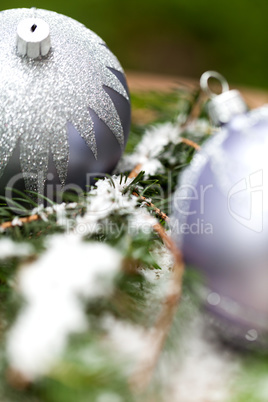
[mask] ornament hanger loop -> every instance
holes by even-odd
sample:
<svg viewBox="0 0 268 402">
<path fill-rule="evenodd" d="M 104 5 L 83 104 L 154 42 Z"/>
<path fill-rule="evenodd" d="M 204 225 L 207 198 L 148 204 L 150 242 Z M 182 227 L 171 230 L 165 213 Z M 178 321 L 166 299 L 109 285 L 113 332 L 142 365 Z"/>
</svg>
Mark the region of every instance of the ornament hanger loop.
<svg viewBox="0 0 268 402">
<path fill-rule="evenodd" d="M 219 73 L 215 71 L 208 71 L 204 73 L 203 73 L 200 79 L 200 85 L 203 91 L 211 98 L 218 96 L 218 94 L 213 92 L 210 88 L 209 85 L 209 80 L 210 78 L 214 78 L 219 81 L 220 84 L 222 88 L 222 93 L 225 92 L 229 91 L 229 85 L 226 79 Z"/>
</svg>

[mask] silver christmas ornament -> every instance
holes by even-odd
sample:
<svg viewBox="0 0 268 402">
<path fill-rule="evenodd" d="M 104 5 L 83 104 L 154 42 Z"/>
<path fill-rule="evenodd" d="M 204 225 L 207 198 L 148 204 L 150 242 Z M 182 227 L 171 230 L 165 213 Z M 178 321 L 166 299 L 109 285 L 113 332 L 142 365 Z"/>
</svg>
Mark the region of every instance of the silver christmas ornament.
<svg viewBox="0 0 268 402">
<path fill-rule="evenodd" d="M 50 11 L 35 9 L 15 9 L 0 12 L 0 189 L 2 193 L 5 187 L 23 188 L 53 197 L 54 192 L 70 188 L 76 191 L 85 190 L 92 177 L 111 172 L 117 163 L 126 144 L 130 123 L 130 104 L 128 90 L 123 70 L 120 64 L 101 38 L 78 22 L 68 17 Z"/>
<path fill-rule="evenodd" d="M 180 179 L 174 199 L 174 235 L 178 245 L 182 249 L 186 264 L 196 268 L 202 274 L 203 284 L 198 290 L 206 308 L 222 335 L 240 345 L 261 345 L 268 349 L 268 164 L 267 152 L 268 148 L 268 106 L 248 112 L 245 103 L 238 92 L 224 88 L 224 92 L 217 96 L 212 96 L 209 107 L 210 116 L 218 124 L 223 124 L 222 129 L 209 140 L 196 155 Z M 204 86 L 210 72 L 200 82 Z"/>
</svg>

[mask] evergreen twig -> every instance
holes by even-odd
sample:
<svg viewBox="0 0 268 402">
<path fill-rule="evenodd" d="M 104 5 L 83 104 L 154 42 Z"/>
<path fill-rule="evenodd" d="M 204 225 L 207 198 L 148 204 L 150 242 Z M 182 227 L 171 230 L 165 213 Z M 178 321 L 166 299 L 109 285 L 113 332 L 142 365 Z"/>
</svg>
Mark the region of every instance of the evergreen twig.
<svg viewBox="0 0 268 402">
<path fill-rule="evenodd" d="M 134 390 L 144 391 L 147 388 L 150 382 L 162 351 L 171 326 L 180 301 L 182 290 L 182 285 L 184 269 L 184 265 L 182 255 L 171 238 L 167 234 L 165 229 L 159 223 L 153 226 L 155 231 L 172 254 L 174 259 L 174 263 L 170 288 L 167 296 L 163 303 L 163 307 L 158 319 L 153 328 L 153 330 L 150 329 L 149 333 L 151 349 L 150 357 L 145 356 L 145 361 L 142 357 L 139 367 L 130 380 L 130 384 Z M 161 219 L 168 221 L 169 217 L 153 204 L 144 197 L 134 191 L 133 194 L 145 202 L 148 207 L 152 208 Z M 137 167 L 130 173 L 131 177 L 142 168 L 142 165 L 137 165 Z"/>
<path fill-rule="evenodd" d="M 144 391 L 149 385 L 166 340 L 181 298 L 182 292 L 182 285 L 184 270 L 184 264 L 181 252 L 177 248 L 174 242 L 167 234 L 164 228 L 160 224 L 156 224 L 154 227 L 155 232 L 160 236 L 166 246 L 171 252 L 174 258 L 174 263 L 170 287 L 168 294 L 163 303 L 163 306 L 158 319 L 153 328 L 149 330 L 148 337 L 148 344 L 150 344 L 151 352 L 149 357 L 146 355 L 140 362 L 138 368 L 130 380 L 130 384 L 134 390 L 138 390 L 140 392 Z"/>
<path fill-rule="evenodd" d="M 39 385 L 46 387 L 48 379 L 45 375 L 37 385 L 34 380 L 30 385 L 16 372 L 8 372 L 6 380 L 2 382 L 6 388 L 3 392 L 5 396 L 12 392 L 11 402 L 22 400 L 33 401 L 39 398 L 45 401 L 58 400 L 74 400 L 77 396 L 77 388 L 73 385 L 79 380 L 79 400 L 97 400 L 102 393 L 109 393 L 114 390 L 117 395 L 118 389 L 123 400 L 131 401 L 140 400 L 141 394 L 136 395 L 135 391 L 147 392 L 165 344 L 181 298 L 184 269 L 182 255 L 165 229 L 165 222 L 169 221 L 168 215 L 161 210 L 168 203 L 177 183 L 177 178 L 183 166 L 189 163 L 195 150 L 199 150 L 199 146 L 195 141 L 201 141 L 204 136 L 202 130 L 191 137 L 192 127 L 185 134 L 186 138 L 179 136 L 190 121 L 195 125 L 191 118 L 195 104 L 196 98 L 189 95 L 187 111 L 184 106 L 180 112 L 184 122 L 178 128 L 176 145 L 171 141 L 163 147 L 161 153 L 151 156 L 152 160 L 158 157 L 163 167 L 163 173 L 144 176 L 142 164 L 138 164 L 128 175 L 123 171 L 119 177 L 121 195 L 126 195 L 126 202 L 131 194 L 138 198 L 139 204 L 154 213 L 158 217 L 160 222 L 149 228 L 149 233 L 141 231 L 130 235 L 128 223 L 137 204 L 119 212 L 115 209 L 104 217 L 100 217 L 98 231 L 92 233 L 84 240 L 105 242 L 112 247 L 121 248 L 126 255 L 131 268 L 135 268 L 118 279 L 114 293 L 108 297 L 88 299 L 85 309 L 91 322 L 91 335 L 76 335 L 70 339 L 63 358 L 59 359 L 58 365 L 65 368 L 61 371 L 52 371 L 46 397 Z M 107 372 L 107 363 L 110 359 L 105 348 L 103 363 L 99 366 L 90 363 L 86 366 L 79 361 L 85 350 L 102 350 L 100 331 L 103 335 L 102 319 L 107 313 L 120 323 L 127 319 L 127 323 L 140 324 L 141 331 L 145 334 L 144 341 L 148 341 L 148 354 L 138 356 L 138 363 L 129 379 L 123 364 L 117 364 L 111 358 L 111 366 Z M 2 235 L 14 239 L 23 239 L 34 243 L 37 256 L 44 247 L 44 241 L 48 235 L 60 232 L 66 232 L 66 228 L 61 226 L 64 219 L 57 215 L 57 208 L 51 208 L 30 216 L 30 211 L 18 210 L 24 217 L 17 216 L 13 213 L 15 208 L 8 208 L 5 203 L 1 211 L 1 218 L 7 222 L 0 224 L 0 230 L 13 229 Z M 167 295 L 158 299 L 159 303 L 150 302 L 155 300 L 154 287 L 146 277 L 135 272 L 136 266 L 145 269 L 162 269 L 156 263 L 153 250 L 158 247 L 160 239 L 173 258 L 174 262 Z M 1 273 L 5 281 L 2 287 L 1 296 L 8 299 L 3 303 L 4 309 L 0 312 L 4 318 L 13 318 L 15 306 L 13 299 L 6 296 L 15 294 L 9 284 L 12 271 L 6 268 L 8 263 L 17 268 L 23 260 L 19 259 L 3 262 Z M 67 207 L 59 210 L 68 221 L 68 230 L 76 228 L 91 202 L 91 192 L 74 210 Z M 177 94 L 174 98 L 174 116 L 162 114 L 163 105 L 162 98 L 158 100 L 157 106 L 161 114 L 158 123 L 177 119 Z M 23 193 L 18 192 L 13 204 L 19 209 L 19 202 L 23 205 L 31 203 L 31 198 L 24 199 Z M 137 126 L 133 141 L 128 144 L 132 152 L 142 135 L 141 128 Z M 110 185 L 118 190 L 118 177 L 109 177 Z M 171 267 L 169 262 L 162 265 L 166 274 Z M 158 185 L 161 189 L 161 207 L 158 203 Z M 120 229 L 120 234 L 112 232 L 113 224 Z M 75 362 L 71 371 L 66 369 L 66 364 Z M 167 186 L 168 172 L 171 172 L 171 185 Z M 44 221 L 49 214 L 49 226 Z M 118 377 L 112 375 L 118 368 Z M 85 224 L 90 217 L 85 214 Z M 101 197 L 98 202 L 103 203 Z M 108 372 L 107 379 L 103 380 Z M 33 208 L 38 206 L 33 203 Z M 127 183 L 127 177 L 131 179 Z"/>
</svg>

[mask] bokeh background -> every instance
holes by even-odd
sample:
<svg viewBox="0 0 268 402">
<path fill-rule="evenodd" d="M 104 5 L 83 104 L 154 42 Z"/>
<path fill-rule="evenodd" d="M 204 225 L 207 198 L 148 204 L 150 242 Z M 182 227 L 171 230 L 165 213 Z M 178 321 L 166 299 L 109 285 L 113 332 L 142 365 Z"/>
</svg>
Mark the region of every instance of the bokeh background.
<svg viewBox="0 0 268 402">
<path fill-rule="evenodd" d="M 208 69 L 215 69 L 225 75 L 228 80 L 234 84 L 268 88 L 268 0 L 121 0 L 35 0 L 0 0 L 2 10 L 11 8 L 24 7 L 33 7 L 49 9 L 62 13 L 79 20 L 102 37 L 117 56 L 126 70 L 134 70 L 167 74 L 198 78 L 202 72 Z"/>
</svg>

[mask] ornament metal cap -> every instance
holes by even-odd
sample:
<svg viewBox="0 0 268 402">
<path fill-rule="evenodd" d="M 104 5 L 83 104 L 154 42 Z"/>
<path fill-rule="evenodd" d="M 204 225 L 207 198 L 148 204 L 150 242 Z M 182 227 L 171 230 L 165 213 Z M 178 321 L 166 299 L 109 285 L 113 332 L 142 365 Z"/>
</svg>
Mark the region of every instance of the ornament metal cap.
<svg viewBox="0 0 268 402">
<path fill-rule="evenodd" d="M 17 28 L 17 49 L 19 54 L 23 56 L 27 56 L 32 59 L 35 59 L 41 56 L 46 56 L 51 48 L 50 32 L 50 28 L 48 24 L 44 20 L 37 18 L 27 18 L 20 22 Z"/>
<path fill-rule="evenodd" d="M 243 114 L 249 110 L 244 100 L 239 91 L 235 90 L 229 90 L 229 86 L 227 81 L 222 75 L 217 72 L 213 71 L 206 71 L 201 77 L 200 81 L 200 85 L 203 91 L 207 93 L 210 98 L 210 102 L 208 104 L 208 109 L 209 115 L 213 123 L 218 126 L 228 123 L 235 115 Z M 214 78 L 218 80 L 222 87 L 222 94 L 217 94 L 213 93 L 210 88 L 208 82 L 210 78 Z"/>
</svg>

